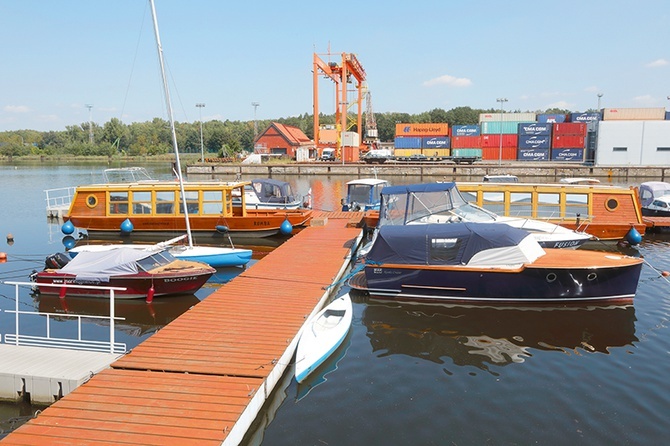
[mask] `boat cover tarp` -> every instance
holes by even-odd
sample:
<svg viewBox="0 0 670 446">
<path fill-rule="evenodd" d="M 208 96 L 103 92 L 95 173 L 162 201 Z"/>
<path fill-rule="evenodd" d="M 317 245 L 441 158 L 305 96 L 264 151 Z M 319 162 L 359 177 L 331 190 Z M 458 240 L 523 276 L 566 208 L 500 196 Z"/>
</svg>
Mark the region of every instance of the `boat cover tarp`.
<svg viewBox="0 0 670 446">
<path fill-rule="evenodd" d="M 670 195 L 670 183 L 657 181 L 647 182 L 641 183 L 639 190 L 640 200 L 641 206 L 650 206 L 654 199 L 666 195 Z"/>
<path fill-rule="evenodd" d="M 454 182 L 444 182 L 442 183 L 426 183 L 385 187 L 382 189 L 379 222 L 380 227 L 386 224 L 406 224 L 436 213 L 443 213 L 468 203 L 461 195 Z"/>
<path fill-rule="evenodd" d="M 283 203 L 289 203 L 294 201 L 294 199 L 290 185 L 290 183 L 283 181 L 272 179 L 253 179 L 251 182 L 254 190 L 259 199 L 260 202 Z"/>
<path fill-rule="evenodd" d="M 119 248 L 106 251 L 86 251 L 80 252 L 66 265 L 60 270 L 75 275 L 77 279 L 84 280 L 92 280 L 104 282 L 108 282 L 110 277 L 133 274 L 137 274 L 139 269 L 136 261 L 154 254 L 150 252 L 132 248 Z"/>
<path fill-rule="evenodd" d="M 438 265 L 503 266 L 531 263 L 545 253 L 535 239 L 526 231 L 503 224 L 489 223 L 456 223 L 452 224 L 433 224 L 402 226 L 389 225 L 379 228 L 373 245 L 366 257 L 367 264 L 384 264 L 389 263 L 415 265 Z"/>
</svg>

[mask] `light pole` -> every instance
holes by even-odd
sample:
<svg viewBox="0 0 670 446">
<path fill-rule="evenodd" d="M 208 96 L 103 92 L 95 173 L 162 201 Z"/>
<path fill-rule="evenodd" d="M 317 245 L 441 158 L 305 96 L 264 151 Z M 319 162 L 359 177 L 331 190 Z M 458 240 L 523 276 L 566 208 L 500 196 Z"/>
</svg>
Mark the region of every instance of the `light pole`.
<svg viewBox="0 0 670 446">
<path fill-rule="evenodd" d="M 251 104 L 254 108 L 254 144 L 256 140 L 258 131 L 257 126 L 256 114 L 257 108 L 260 104 L 259 102 L 252 102 Z"/>
<path fill-rule="evenodd" d="M 597 110 L 599 112 L 601 108 L 601 99 L 603 95 L 603 93 L 598 93 L 597 95 L 598 99 L 598 103 Z"/>
<path fill-rule="evenodd" d="M 503 108 L 504 102 L 506 102 L 509 100 L 506 98 L 497 98 L 496 101 L 501 103 L 500 104 L 500 139 L 499 144 L 500 142 L 499 149 L 499 165 L 503 164 L 502 163 L 502 151 L 503 129 Z"/>
<path fill-rule="evenodd" d="M 93 134 L 92 119 L 92 115 L 91 111 L 93 106 L 92 104 L 86 104 L 87 109 L 88 107 L 89 113 L 89 143 L 93 145 L 94 139 Z"/>
<path fill-rule="evenodd" d="M 204 163 L 204 152 L 203 133 L 202 112 L 202 108 L 204 108 L 206 104 L 202 103 L 196 103 L 196 106 L 199 110 L 200 130 L 200 134 L 201 156 L 201 163 Z"/>
</svg>

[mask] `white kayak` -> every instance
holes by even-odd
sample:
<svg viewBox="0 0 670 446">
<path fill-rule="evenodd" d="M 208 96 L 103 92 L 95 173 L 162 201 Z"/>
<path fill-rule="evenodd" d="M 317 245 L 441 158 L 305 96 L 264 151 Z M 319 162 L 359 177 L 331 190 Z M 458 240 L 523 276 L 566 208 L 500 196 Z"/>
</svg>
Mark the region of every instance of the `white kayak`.
<svg viewBox="0 0 670 446">
<path fill-rule="evenodd" d="M 297 347 L 295 376 L 298 383 L 302 382 L 305 378 L 322 364 L 341 344 L 345 338 L 351 325 L 353 309 L 349 293 L 337 298 L 318 313 L 304 327 Z"/>
</svg>

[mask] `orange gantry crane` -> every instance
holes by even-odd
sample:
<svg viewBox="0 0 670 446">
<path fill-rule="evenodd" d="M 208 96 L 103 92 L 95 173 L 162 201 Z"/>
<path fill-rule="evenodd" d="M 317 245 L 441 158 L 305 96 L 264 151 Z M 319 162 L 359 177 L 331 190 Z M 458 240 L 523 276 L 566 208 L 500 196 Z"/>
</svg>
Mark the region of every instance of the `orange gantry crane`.
<svg viewBox="0 0 670 446">
<path fill-rule="evenodd" d="M 336 149 L 337 157 L 342 159 L 342 149 L 343 145 L 342 134 L 350 131 L 355 127 L 358 134 L 358 140 L 359 148 L 363 147 L 362 128 L 362 105 L 364 90 L 364 83 L 366 76 L 364 69 L 354 54 L 346 53 L 341 54 L 342 59 L 341 64 L 334 62 L 325 63 L 315 52 L 313 58 L 314 131 L 314 141 L 319 150 L 327 144 L 321 144 L 319 136 L 320 131 L 319 118 L 319 101 L 318 82 L 320 75 L 331 79 L 335 83 L 337 144 Z M 349 119 L 349 109 L 355 105 L 357 109 L 357 120 Z M 356 98 L 350 105 L 348 84 L 353 84 L 354 90 L 350 90 L 356 94 Z"/>
</svg>

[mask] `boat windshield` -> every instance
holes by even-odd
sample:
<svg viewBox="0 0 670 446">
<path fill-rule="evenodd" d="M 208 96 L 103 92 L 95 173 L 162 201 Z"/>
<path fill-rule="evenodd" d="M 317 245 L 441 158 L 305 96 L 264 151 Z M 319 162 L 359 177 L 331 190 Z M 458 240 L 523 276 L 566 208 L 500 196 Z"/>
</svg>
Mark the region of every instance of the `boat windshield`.
<svg viewBox="0 0 670 446">
<path fill-rule="evenodd" d="M 467 221 L 494 221 L 493 215 L 482 209 L 469 204 L 462 196 L 456 187 L 443 190 L 437 190 L 392 194 L 383 194 L 382 198 L 384 210 L 380 213 L 379 225 L 401 225 L 416 222 L 427 223 L 441 217 L 446 219 L 450 218 L 459 219 L 459 214 L 464 221 L 467 214 Z"/>
<path fill-rule="evenodd" d="M 371 188 L 374 186 L 359 184 L 351 184 L 348 189 L 349 201 L 350 203 L 355 202 L 361 204 L 370 203 L 371 197 Z M 377 189 L 377 193 L 381 191 Z M 377 198 L 379 197 L 378 193 Z"/>
<path fill-rule="evenodd" d="M 142 167 L 125 167 L 123 168 L 111 168 L 103 171 L 103 175 L 105 183 L 125 183 L 147 181 L 151 181 L 153 179 L 146 169 Z"/>
<path fill-rule="evenodd" d="M 158 267 L 167 265 L 175 260 L 175 257 L 166 250 L 164 250 L 152 254 L 144 258 L 137 261 L 138 265 L 145 271 L 149 271 Z"/>
</svg>

